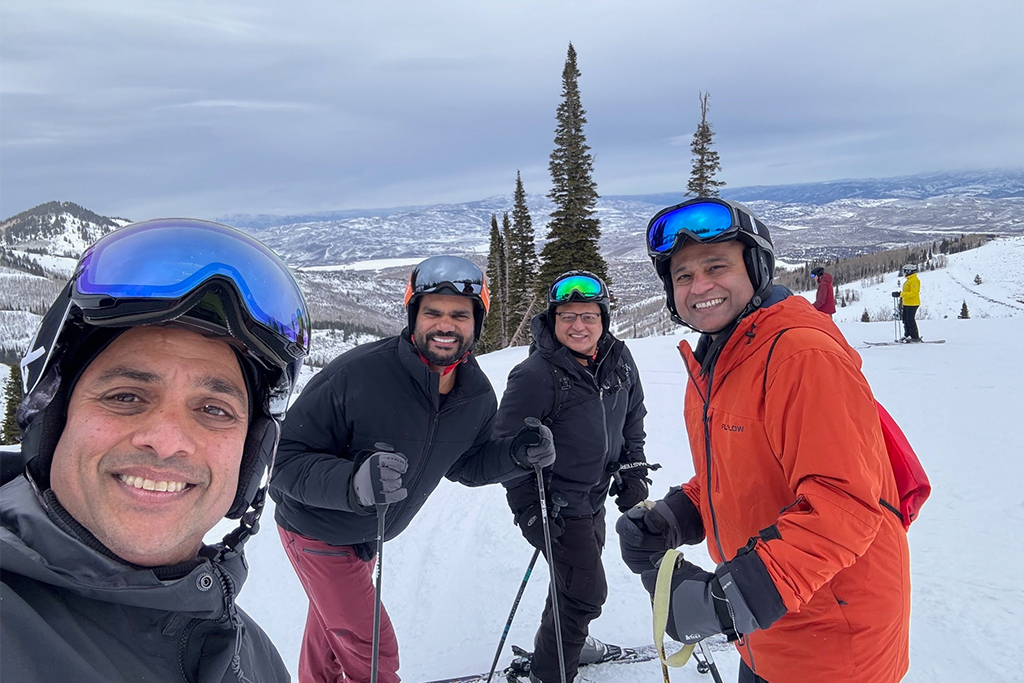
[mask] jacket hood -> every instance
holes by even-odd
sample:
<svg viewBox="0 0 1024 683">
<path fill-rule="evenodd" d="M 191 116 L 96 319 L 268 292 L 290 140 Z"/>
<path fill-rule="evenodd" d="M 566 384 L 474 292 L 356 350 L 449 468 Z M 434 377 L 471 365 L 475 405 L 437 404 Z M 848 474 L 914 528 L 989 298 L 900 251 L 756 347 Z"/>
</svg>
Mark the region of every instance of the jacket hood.
<svg viewBox="0 0 1024 683">
<path fill-rule="evenodd" d="M 4 570 L 99 601 L 178 613 L 195 618 L 218 620 L 226 617 L 228 600 L 236 596 L 247 575 L 247 569 L 241 553 L 215 562 L 203 555 L 212 555 L 211 548 L 205 546 L 191 571 L 185 567 L 171 579 L 158 577 L 161 568 L 139 567 L 120 562 L 88 546 L 54 515 L 50 514 L 29 480 L 22 476 L 3 486 L 0 496 L 0 566 Z M 232 584 L 230 591 L 224 582 Z"/>
<path fill-rule="evenodd" d="M 861 357 L 846 340 L 842 333 L 829 316 L 823 316 L 804 297 L 788 295 L 784 298 L 759 309 L 742 319 L 725 342 L 715 363 L 715 376 L 721 377 L 765 344 L 771 344 L 779 333 L 785 330 L 797 328 L 815 329 L 829 336 L 850 356 L 858 369 L 862 365 Z M 687 340 L 681 340 L 679 350 L 688 364 L 696 364 L 699 372 L 699 364 Z M 710 338 L 704 334 L 698 344 L 698 349 L 706 349 Z"/>
</svg>

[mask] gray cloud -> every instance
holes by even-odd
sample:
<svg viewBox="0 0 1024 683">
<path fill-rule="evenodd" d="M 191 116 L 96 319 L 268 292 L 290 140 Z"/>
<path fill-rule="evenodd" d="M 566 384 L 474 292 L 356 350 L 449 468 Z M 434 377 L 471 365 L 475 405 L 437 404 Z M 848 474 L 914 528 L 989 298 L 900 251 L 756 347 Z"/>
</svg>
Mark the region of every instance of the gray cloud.
<svg viewBox="0 0 1024 683">
<path fill-rule="evenodd" d="M 529 193 L 544 193 L 566 46 L 571 39 L 579 53 L 580 83 L 601 194 L 671 191 L 684 187 L 689 169 L 689 141 L 699 116 L 697 91 L 711 91 L 711 115 L 728 185 L 781 183 L 1021 164 L 1024 154 L 1024 51 L 1024 8 L 1018 0 L 865 0 L 859 3 L 826 3 L 810 0 L 691 2 L 676 0 L 525 0 L 512 4 L 396 0 L 373 3 L 243 1 L 198 3 L 151 0 L 36 1 L 0 4 L 0 210 L 4 217 L 51 199 L 76 201 L 99 212 L 137 218 L 166 214 L 213 216 L 234 212 L 292 212 L 471 200 L 510 192 L 519 169 Z"/>
</svg>

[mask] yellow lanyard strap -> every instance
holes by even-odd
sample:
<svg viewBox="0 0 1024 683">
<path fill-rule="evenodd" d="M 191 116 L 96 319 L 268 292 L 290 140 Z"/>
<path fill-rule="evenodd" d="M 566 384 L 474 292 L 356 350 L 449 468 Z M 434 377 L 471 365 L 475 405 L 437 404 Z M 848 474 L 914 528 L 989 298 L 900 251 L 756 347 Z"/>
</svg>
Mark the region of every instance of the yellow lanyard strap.
<svg viewBox="0 0 1024 683">
<path fill-rule="evenodd" d="M 672 579 L 678 560 L 682 558 L 682 553 L 674 549 L 666 552 L 659 568 L 653 602 L 653 615 L 654 643 L 659 655 L 662 664 L 674 667 L 681 667 L 685 665 L 695 648 L 695 644 L 684 645 L 682 649 L 670 656 L 665 656 L 664 640 L 670 605 Z"/>
</svg>

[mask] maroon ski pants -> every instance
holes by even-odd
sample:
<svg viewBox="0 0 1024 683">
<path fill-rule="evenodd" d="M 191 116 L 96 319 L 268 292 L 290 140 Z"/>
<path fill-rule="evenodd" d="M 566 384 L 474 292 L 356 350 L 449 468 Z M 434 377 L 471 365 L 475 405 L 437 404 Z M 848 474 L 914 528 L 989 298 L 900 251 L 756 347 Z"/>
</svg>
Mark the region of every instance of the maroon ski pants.
<svg viewBox="0 0 1024 683">
<path fill-rule="evenodd" d="M 299 683 L 369 683 L 371 675 L 373 624 L 375 593 L 373 582 L 374 561 L 367 562 L 359 559 L 351 546 L 335 546 L 278 528 L 284 548 L 309 600 L 309 606 L 299 661 Z M 399 656 L 397 640 L 390 620 L 382 605 L 378 676 L 378 683 L 398 683 Z"/>
</svg>

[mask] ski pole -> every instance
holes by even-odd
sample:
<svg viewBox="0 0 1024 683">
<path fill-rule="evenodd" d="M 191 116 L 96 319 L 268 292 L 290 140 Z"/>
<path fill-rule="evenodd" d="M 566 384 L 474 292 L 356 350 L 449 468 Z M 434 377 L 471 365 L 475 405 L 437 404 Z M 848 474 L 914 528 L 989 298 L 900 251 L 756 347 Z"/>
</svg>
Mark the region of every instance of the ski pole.
<svg viewBox="0 0 1024 683">
<path fill-rule="evenodd" d="M 697 646 L 703 658 L 711 673 L 715 683 L 723 683 L 723 680 L 715 662 L 710 652 L 710 647 L 706 649 L 703 644 L 703 641 L 699 641 Z"/>
<path fill-rule="evenodd" d="M 555 569 L 554 569 L 550 527 L 548 517 L 546 497 L 542 467 L 538 463 L 534 467 L 537 479 L 541 515 L 545 542 L 546 558 L 549 566 L 550 582 L 549 590 L 556 636 L 556 645 L 559 662 L 560 683 L 566 683 L 566 676 L 563 645 L 561 630 Z M 541 425 L 540 419 L 532 417 L 526 417 L 525 421 L 526 427 L 538 433 Z"/>
<path fill-rule="evenodd" d="M 376 507 L 378 518 L 377 550 L 376 570 L 375 593 L 374 618 L 372 645 L 371 676 L 370 683 L 377 683 L 378 677 L 381 613 L 382 561 L 383 542 L 385 531 L 385 517 L 388 505 L 384 503 L 378 503 Z"/>
<path fill-rule="evenodd" d="M 517 610 L 536 562 L 540 554 L 540 548 L 534 550 L 534 552 L 514 601 L 506 623 L 488 675 L 486 683 L 490 683 L 497 665 L 502 650 Z M 559 509 L 567 504 L 565 500 L 556 494 L 552 498 L 552 515 L 557 516 Z"/>
<path fill-rule="evenodd" d="M 894 306 L 893 314 L 894 326 L 894 341 L 899 341 L 900 337 L 899 331 L 900 317 L 899 302 L 900 292 L 895 290 L 892 294 Z M 897 281 L 897 286 L 899 286 L 899 281 Z"/>
<path fill-rule="evenodd" d="M 376 551 L 376 571 L 374 617 L 372 644 L 371 671 L 370 683 L 377 683 L 378 676 L 381 615 L 381 605 L 382 571 L 383 567 L 382 558 L 385 529 L 385 519 L 388 503 L 376 503 L 376 508 L 378 520 Z M 394 452 L 394 447 L 384 442 L 378 442 L 373 445 L 379 451 Z"/>
<path fill-rule="evenodd" d="M 516 596 L 506 623 L 486 681 L 486 683 L 490 683 L 495 670 L 508 633 L 512 623 L 514 616 L 540 553 L 539 547 L 534 552 L 526 571 L 518 592 Z"/>
</svg>

